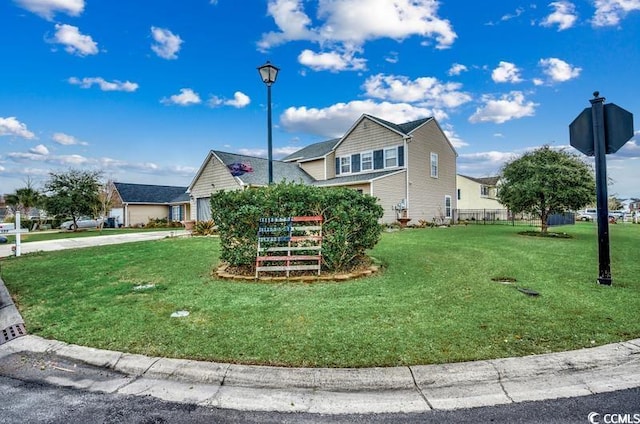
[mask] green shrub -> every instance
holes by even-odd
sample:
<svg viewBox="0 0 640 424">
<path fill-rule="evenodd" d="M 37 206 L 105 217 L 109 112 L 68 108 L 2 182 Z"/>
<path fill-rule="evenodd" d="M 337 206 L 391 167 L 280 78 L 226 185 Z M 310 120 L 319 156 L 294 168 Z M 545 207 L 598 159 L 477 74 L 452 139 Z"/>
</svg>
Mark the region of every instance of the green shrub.
<svg viewBox="0 0 640 424">
<path fill-rule="evenodd" d="M 216 230 L 215 225 L 213 220 L 208 220 L 206 221 L 198 221 L 195 225 L 193 232 L 194 235 L 199 235 L 203 236 L 215 234 Z"/>
<path fill-rule="evenodd" d="M 331 272 L 348 270 L 359 264 L 365 255 L 366 250 L 373 248 L 380 238 L 381 226 L 377 223 L 383 214 L 383 210 L 374 197 L 346 188 L 323 188 L 292 183 L 283 183 L 255 189 L 215 192 L 211 197 L 212 218 L 217 223 L 222 245 L 221 259 L 233 266 L 254 268 L 257 245 L 257 235 L 258 225 L 260 217 L 323 216 L 323 268 Z"/>
<path fill-rule="evenodd" d="M 148 222 L 142 226 L 146 228 L 173 228 L 182 227 L 182 224 L 178 221 L 171 221 L 167 218 L 149 218 Z"/>
</svg>

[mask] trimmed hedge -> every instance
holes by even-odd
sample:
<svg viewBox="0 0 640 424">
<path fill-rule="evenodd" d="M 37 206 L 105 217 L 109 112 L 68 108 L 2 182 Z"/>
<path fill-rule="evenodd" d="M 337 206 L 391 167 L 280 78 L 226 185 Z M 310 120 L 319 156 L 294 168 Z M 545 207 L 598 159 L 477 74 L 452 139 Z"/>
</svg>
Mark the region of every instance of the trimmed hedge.
<svg viewBox="0 0 640 424">
<path fill-rule="evenodd" d="M 346 188 L 323 188 L 293 183 L 281 183 L 265 187 L 231 191 L 220 191 L 212 194 L 211 199 L 212 218 L 217 225 L 222 244 L 221 259 L 233 266 L 255 268 L 258 226 L 260 217 L 278 217 L 322 215 L 324 219 L 323 230 L 323 269 L 332 272 L 345 271 L 357 266 L 364 257 L 367 249 L 372 249 L 379 240 L 382 228 L 377 221 L 383 216 L 383 210 L 374 197 Z"/>
</svg>

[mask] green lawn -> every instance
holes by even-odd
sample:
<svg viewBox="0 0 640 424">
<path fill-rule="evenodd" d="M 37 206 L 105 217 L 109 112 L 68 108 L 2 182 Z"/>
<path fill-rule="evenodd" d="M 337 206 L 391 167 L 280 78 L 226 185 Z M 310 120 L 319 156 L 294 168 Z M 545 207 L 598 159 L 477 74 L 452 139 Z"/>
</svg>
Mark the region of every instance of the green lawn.
<svg viewBox="0 0 640 424">
<path fill-rule="evenodd" d="M 77 344 L 150 355 L 230 362 L 300 366 L 356 367 L 440 363 L 514 356 L 581 348 L 640 337 L 640 225 L 625 224 L 610 226 L 613 287 L 596 285 L 598 271 L 596 226 L 590 222 L 560 228 L 571 235 L 572 239 L 553 239 L 518 235 L 524 228 L 505 226 L 461 226 L 449 228 L 411 229 L 386 234 L 370 254 L 383 264 L 383 271 L 374 277 L 341 283 L 263 283 L 222 281 L 211 277 L 220 253 L 219 238 L 180 238 L 60 252 L 32 254 L 2 260 L 2 277 L 20 308 L 30 333 Z M 491 279 L 516 278 L 516 284 L 540 292 L 540 297 L 531 297 Z M 189 310 L 189 317 L 171 319 L 172 312 Z M 150 284 L 155 287 L 137 290 L 133 287 Z"/>
</svg>

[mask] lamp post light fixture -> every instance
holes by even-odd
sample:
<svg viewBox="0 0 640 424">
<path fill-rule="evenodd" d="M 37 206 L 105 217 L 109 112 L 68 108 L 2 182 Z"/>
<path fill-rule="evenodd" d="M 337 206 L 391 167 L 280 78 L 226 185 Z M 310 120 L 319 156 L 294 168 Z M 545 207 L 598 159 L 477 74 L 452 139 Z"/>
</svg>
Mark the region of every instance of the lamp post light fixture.
<svg viewBox="0 0 640 424">
<path fill-rule="evenodd" d="M 268 147 L 268 183 L 273 184 L 273 170 L 272 147 L 272 132 L 271 91 L 271 86 L 275 83 L 279 69 L 267 61 L 265 64 L 257 68 L 260 74 L 262 81 L 267 85 L 267 107 Z"/>
</svg>

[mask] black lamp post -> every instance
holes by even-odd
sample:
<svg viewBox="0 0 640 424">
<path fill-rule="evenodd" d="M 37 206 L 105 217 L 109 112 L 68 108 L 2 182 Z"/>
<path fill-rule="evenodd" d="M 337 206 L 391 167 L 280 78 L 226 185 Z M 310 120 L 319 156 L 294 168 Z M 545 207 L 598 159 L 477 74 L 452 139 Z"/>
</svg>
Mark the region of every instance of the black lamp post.
<svg viewBox="0 0 640 424">
<path fill-rule="evenodd" d="M 267 88 L 268 119 L 267 123 L 268 129 L 268 183 L 273 184 L 273 171 L 272 148 L 272 134 L 271 89 L 272 84 L 275 83 L 279 69 L 267 61 L 265 64 L 257 68 L 260 74 L 262 81 L 266 84 Z"/>
</svg>

